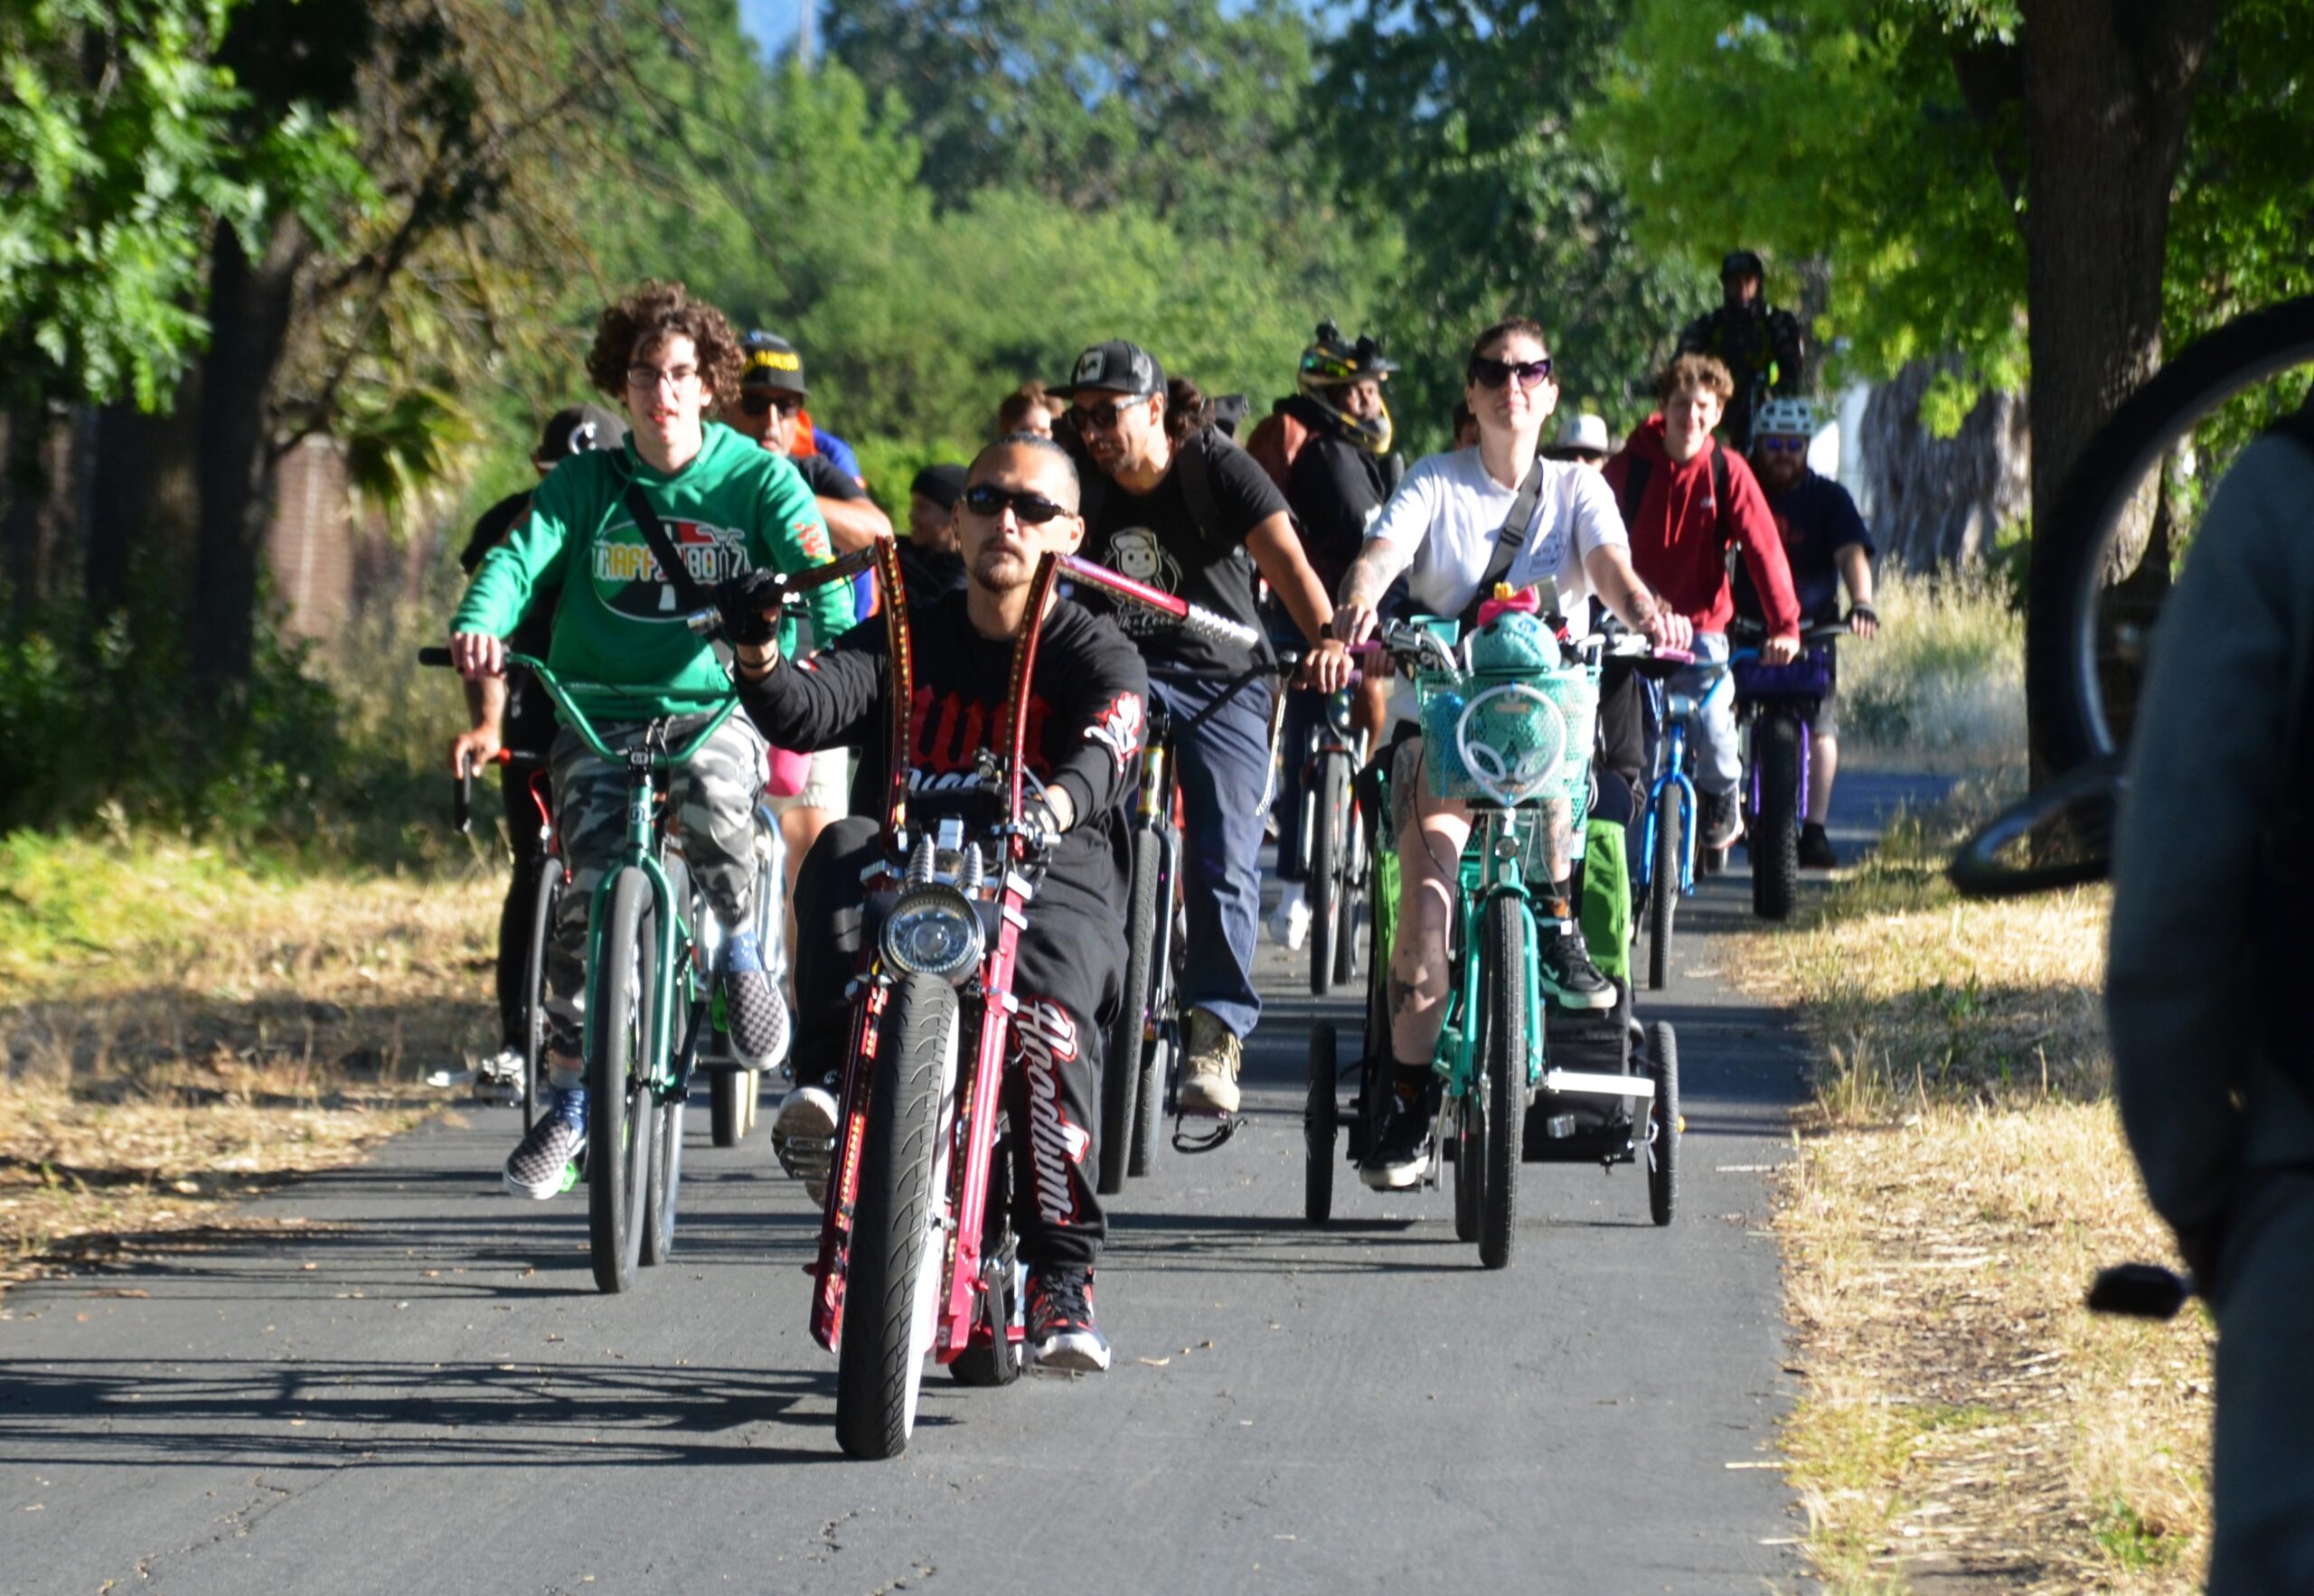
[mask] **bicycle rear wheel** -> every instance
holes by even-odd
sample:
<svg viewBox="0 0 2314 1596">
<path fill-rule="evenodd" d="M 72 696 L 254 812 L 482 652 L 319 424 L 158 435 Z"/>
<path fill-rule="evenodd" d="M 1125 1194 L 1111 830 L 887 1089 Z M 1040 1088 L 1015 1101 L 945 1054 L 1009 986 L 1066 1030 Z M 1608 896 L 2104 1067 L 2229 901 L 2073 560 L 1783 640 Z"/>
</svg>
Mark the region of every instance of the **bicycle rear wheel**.
<svg viewBox="0 0 2314 1596">
<path fill-rule="evenodd" d="M 1335 983 L 1342 850 L 1347 841 L 1345 820 L 1348 794 L 1348 756 L 1329 750 L 1320 752 L 1307 850 L 1307 872 L 1304 892 L 1310 912 L 1309 985 L 1312 996 L 1328 996 Z"/>
<path fill-rule="evenodd" d="M 1152 1164 L 1167 1103 L 1168 1083 L 1171 1073 L 1174 1030 L 1171 1010 L 1177 988 L 1181 940 L 1178 916 L 1181 897 L 1178 836 L 1169 821 L 1136 838 L 1135 873 L 1140 874 L 1140 837 L 1147 837 L 1156 866 L 1157 887 L 1152 918 L 1152 940 L 1146 969 L 1144 1022 L 1155 1035 L 1137 1047 L 1139 1075 L 1135 1095 L 1130 1174 L 1144 1177 Z"/>
<path fill-rule="evenodd" d="M 1133 833 L 1131 875 L 1126 918 L 1127 958 L 1118 1014 L 1110 1034 L 1101 1073 L 1102 1112 L 1097 1191 L 1105 1196 L 1122 1191 L 1127 1173 L 1145 1173 L 1146 1162 L 1137 1139 L 1137 1120 L 1143 1088 L 1144 1028 L 1154 956 L 1159 868 L 1157 837 L 1152 831 L 1139 829 Z"/>
<path fill-rule="evenodd" d="M 1801 724 L 1790 714 L 1773 708 L 1761 710 L 1752 728 L 1752 742 L 1759 798 L 1751 845 L 1754 906 L 1757 916 L 1773 921 L 1788 920 L 1796 901 L 1798 883 L 1798 833 L 1800 820 Z"/>
<path fill-rule="evenodd" d="M 622 868 L 604 902 L 606 918 L 597 942 L 598 964 L 590 974 L 591 1043 L 588 1060 L 588 1184 L 591 1264 L 597 1287 L 609 1294 L 632 1288 L 644 1235 L 643 1211 L 657 1123 L 655 1103 L 645 1076 L 651 995 L 655 979 L 654 933 L 651 883 L 641 869 Z"/>
</svg>

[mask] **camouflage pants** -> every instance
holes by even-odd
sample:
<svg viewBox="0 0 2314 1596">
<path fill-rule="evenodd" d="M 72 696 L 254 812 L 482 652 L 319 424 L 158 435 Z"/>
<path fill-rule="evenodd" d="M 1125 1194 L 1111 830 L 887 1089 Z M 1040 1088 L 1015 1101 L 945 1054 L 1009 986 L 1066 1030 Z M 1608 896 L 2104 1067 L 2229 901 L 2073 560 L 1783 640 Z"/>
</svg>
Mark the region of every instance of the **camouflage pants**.
<svg viewBox="0 0 2314 1596">
<path fill-rule="evenodd" d="M 547 962 L 548 1010 L 555 1051 L 576 1056 L 579 1050 L 588 928 L 596 887 L 626 840 L 628 781 L 626 766 L 599 759 L 575 733 L 566 728 L 558 734 L 550 756 L 561 845 L 572 876 L 560 901 Z M 689 870 L 726 929 L 749 925 L 756 881 L 751 815 L 765 778 L 767 744 L 745 715 L 735 715 L 686 763 L 669 773 L 670 796 Z M 641 743 L 651 726 L 638 721 L 600 728 L 607 746 L 622 752 Z M 676 718 L 664 736 L 668 746 L 680 749 L 705 721 L 701 717 Z"/>
</svg>

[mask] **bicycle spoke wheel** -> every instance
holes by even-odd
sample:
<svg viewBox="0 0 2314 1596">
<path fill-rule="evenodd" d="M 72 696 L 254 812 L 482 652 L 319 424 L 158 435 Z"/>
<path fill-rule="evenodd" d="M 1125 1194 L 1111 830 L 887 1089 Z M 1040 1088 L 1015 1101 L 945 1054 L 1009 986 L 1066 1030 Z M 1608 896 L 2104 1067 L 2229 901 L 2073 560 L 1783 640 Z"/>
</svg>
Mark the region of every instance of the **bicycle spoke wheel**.
<svg viewBox="0 0 2314 1596">
<path fill-rule="evenodd" d="M 1490 904 L 1485 932 L 1487 969 L 1481 1000 L 1485 1007 L 1485 1032 L 1482 1054 L 1488 1125 L 1484 1152 L 1485 1174 L 1478 1241 L 1481 1262 L 1488 1269 L 1501 1269 L 1510 1262 L 1515 1238 L 1516 1201 L 1527 1094 L 1529 1038 L 1524 974 L 1530 926 L 1523 902 L 1506 895 Z"/>
<path fill-rule="evenodd" d="M 1111 1196 L 1122 1189 L 1127 1174 L 1146 1172 L 1136 1135 L 1143 1077 L 1141 1064 L 1157 931 L 1158 840 L 1154 831 L 1137 829 L 1133 834 L 1130 891 L 1126 920 L 1128 954 L 1119 1013 L 1109 1035 L 1101 1074 L 1102 1112 L 1097 1191 Z"/>
<path fill-rule="evenodd" d="M 588 1183 L 591 1263 L 597 1284 L 607 1293 L 631 1289 L 643 1238 L 641 1208 L 650 1167 L 653 1099 L 644 1083 L 650 993 L 654 972 L 651 881 L 639 868 L 622 868 L 606 899 L 597 969 L 590 972 L 591 1044 L 588 1060 Z"/>
<path fill-rule="evenodd" d="M 1307 846 L 1308 860 L 1304 891 L 1310 914 L 1309 985 L 1312 996 L 1329 996 L 1335 980 L 1341 850 L 1347 840 L 1343 822 L 1348 793 L 1348 756 L 1336 753 L 1321 753 Z"/>
<path fill-rule="evenodd" d="M 524 974 L 524 1077 L 523 1118 L 526 1133 L 541 1113 L 540 1103 L 545 1081 L 544 1057 L 549 1033 L 546 977 L 548 953 L 563 889 L 562 866 L 560 857 L 550 853 L 541 863 L 538 885 L 533 898 Z"/>
</svg>

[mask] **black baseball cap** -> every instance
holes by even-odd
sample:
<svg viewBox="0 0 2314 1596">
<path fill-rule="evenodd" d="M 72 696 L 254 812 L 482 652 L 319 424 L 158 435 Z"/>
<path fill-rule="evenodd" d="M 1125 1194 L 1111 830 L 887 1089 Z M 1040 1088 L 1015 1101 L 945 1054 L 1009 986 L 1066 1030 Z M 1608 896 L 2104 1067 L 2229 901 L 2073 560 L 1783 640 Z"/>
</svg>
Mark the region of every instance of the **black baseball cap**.
<svg viewBox="0 0 2314 1596">
<path fill-rule="evenodd" d="M 923 496 L 945 510 L 953 508 L 963 493 L 967 474 L 967 466 L 955 464 L 941 464 L 927 466 L 919 471 L 911 483 L 911 494 Z"/>
<path fill-rule="evenodd" d="M 1068 382 L 1052 385 L 1050 391 L 1070 399 L 1081 392 L 1105 392 L 1130 398 L 1144 398 L 1166 391 L 1166 379 L 1159 361 L 1146 351 L 1130 342 L 1115 340 L 1091 346 L 1078 355 Z"/>
<path fill-rule="evenodd" d="M 533 459 L 541 464 L 551 464 L 569 455 L 596 449 L 616 449 L 620 445 L 626 431 L 626 422 L 605 408 L 592 404 L 581 404 L 560 410 L 547 420 Z"/>
<path fill-rule="evenodd" d="M 748 333 L 741 343 L 745 363 L 741 389 L 775 390 L 803 396 L 808 394 L 799 354 L 788 341 L 759 329 Z"/>
</svg>

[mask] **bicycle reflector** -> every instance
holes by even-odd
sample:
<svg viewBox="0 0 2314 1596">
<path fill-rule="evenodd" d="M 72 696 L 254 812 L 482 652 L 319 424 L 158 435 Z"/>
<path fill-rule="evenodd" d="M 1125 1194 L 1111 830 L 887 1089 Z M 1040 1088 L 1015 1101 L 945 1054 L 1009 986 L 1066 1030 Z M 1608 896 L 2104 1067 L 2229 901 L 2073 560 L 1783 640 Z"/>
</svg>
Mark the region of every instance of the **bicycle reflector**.
<svg viewBox="0 0 2314 1596">
<path fill-rule="evenodd" d="M 984 942 L 981 921 L 965 896 L 953 887 L 936 884 L 914 887 L 903 895 L 882 927 L 880 944 L 885 962 L 903 971 L 960 984 L 981 962 Z"/>
</svg>

